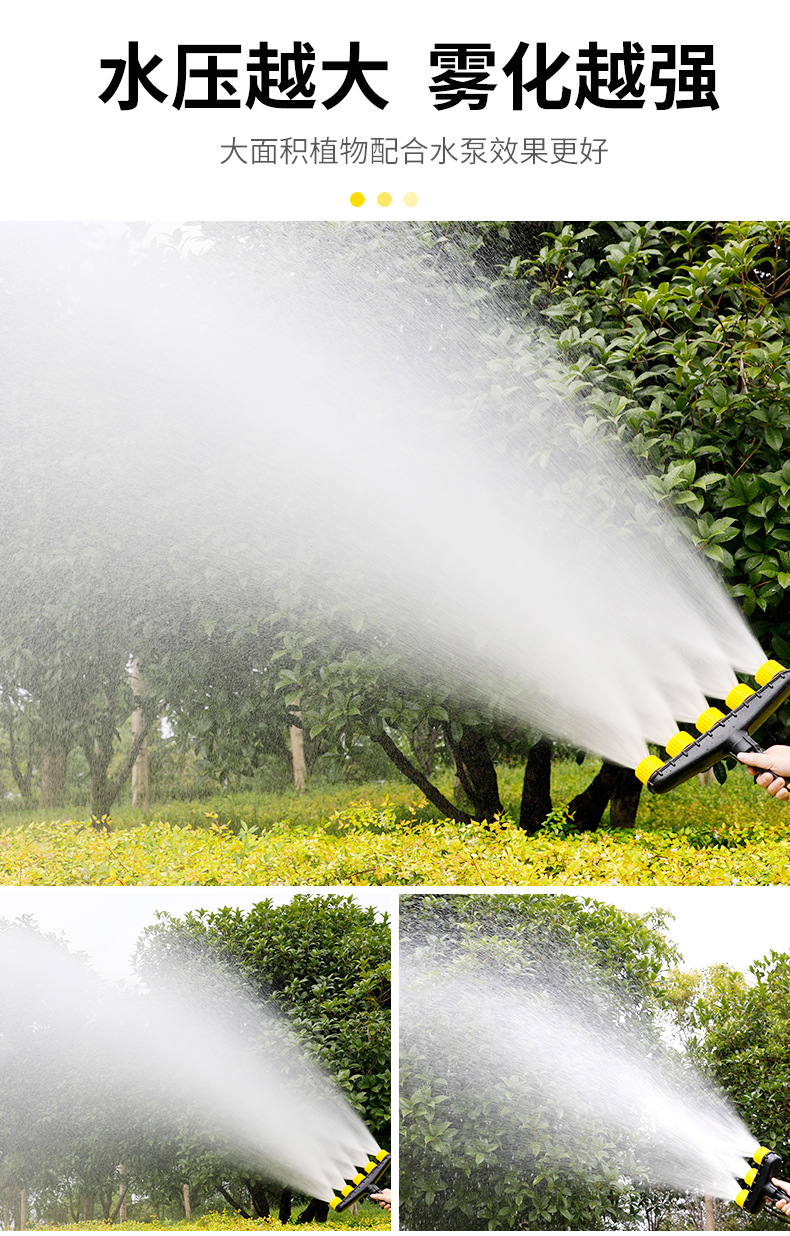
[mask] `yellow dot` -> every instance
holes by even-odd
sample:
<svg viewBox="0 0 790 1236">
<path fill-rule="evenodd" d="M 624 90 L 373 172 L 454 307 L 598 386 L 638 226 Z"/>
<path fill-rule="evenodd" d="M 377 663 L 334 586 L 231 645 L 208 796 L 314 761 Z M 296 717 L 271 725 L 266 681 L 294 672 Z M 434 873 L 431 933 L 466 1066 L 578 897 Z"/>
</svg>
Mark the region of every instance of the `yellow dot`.
<svg viewBox="0 0 790 1236">
<path fill-rule="evenodd" d="M 418 200 L 417 194 L 413 192 L 409 192 L 404 195 L 403 200 L 404 204 L 408 207 L 412 207 L 416 205 Z"/>
<path fill-rule="evenodd" d="M 361 207 L 365 201 L 364 195 L 360 192 L 354 192 L 350 197 L 350 203 L 355 207 Z"/>
<path fill-rule="evenodd" d="M 392 195 L 386 192 L 383 192 L 378 195 L 377 200 L 378 204 L 383 207 L 386 207 L 390 205 L 392 201 Z"/>
</svg>

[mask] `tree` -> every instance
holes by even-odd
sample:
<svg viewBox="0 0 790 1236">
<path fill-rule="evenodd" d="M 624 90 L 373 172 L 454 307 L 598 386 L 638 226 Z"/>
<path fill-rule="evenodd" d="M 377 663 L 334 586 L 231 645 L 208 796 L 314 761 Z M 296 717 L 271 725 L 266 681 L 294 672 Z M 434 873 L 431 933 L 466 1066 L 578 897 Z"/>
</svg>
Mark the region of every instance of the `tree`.
<svg viewBox="0 0 790 1236">
<path fill-rule="evenodd" d="M 172 957 L 177 956 L 181 983 L 191 985 L 189 957 L 194 957 L 205 993 L 205 960 L 230 962 L 258 997 L 271 1002 L 282 1011 L 310 1057 L 320 1062 L 359 1112 L 380 1144 L 390 1144 L 390 1067 L 389 978 L 390 928 L 371 908 L 358 907 L 351 898 L 335 894 L 321 897 L 298 895 L 283 907 L 263 900 L 246 913 L 236 909 L 191 913 L 179 920 L 165 914 L 145 932 L 137 948 L 136 969 L 152 989 L 174 983 Z M 260 1214 L 266 1201 L 267 1181 L 251 1179 L 258 1192 L 257 1210 Z M 280 1198 L 280 1212 L 291 1207 Z M 244 1179 L 249 1190 L 250 1173 Z"/>
<path fill-rule="evenodd" d="M 583 395 L 585 433 L 605 437 L 649 466 L 644 480 L 660 503 L 675 507 L 696 550 L 724 570 L 732 592 L 780 658 L 790 659 L 781 594 L 789 577 L 783 549 L 790 474 L 781 462 L 790 440 L 789 377 L 784 319 L 788 265 L 788 230 L 785 224 L 566 224 L 542 225 L 466 224 L 427 228 L 422 238 L 430 263 L 407 245 L 401 269 L 418 270 L 428 312 L 401 310 L 401 327 L 417 360 L 430 348 L 449 356 L 463 318 L 500 321 L 509 340 L 493 360 L 481 329 L 480 368 L 470 390 L 444 392 L 472 420 L 485 407 L 490 428 L 498 415 L 518 425 L 517 401 L 529 374 L 541 386 Z M 450 724 L 456 744 L 465 731 L 487 743 L 513 729 L 494 697 L 488 710 L 435 670 L 417 677 L 386 627 L 360 603 L 356 632 L 370 624 L 375 633 L 368 643 L 334 629 L 319 661 L 310 662 L 311 637 L 297 639 L 301 661 L 283 664 L 283 689 L 301 700 L 307 725 L 323 732 L 363 728 L 441 810 L 462 820 L 465 814 L 439 794 L 398 742 L 414 730 L 416 718 Z M 568 809 L 577 828 L 596 828 L 610 799 L 614 826 L 633 824 L 640 790 L 629 770 L 608 765 Z M 549 763 L 540 747 L 526 776 L 521 819 L 532 830 L 541 824 L 550 806 Z M 483 789 L 471 795 L 473 814 L 482 819 L 497 813 L 498 796 Z M 378 277 L 375 293 L 395 315 L 385 277 Z M 519 431 L 511 425 L 511 451 L 518 462 Z M 357 250 L 376 245 L 362 234 Z"/>
<path fill-rule="evenodd" d="M 206 1204 L 231 1205 L 263 1217 L 281 1180 L 261 1175 L 261 1154 L 238 1130 L 235 1113 L 244 1102 L 241 1067 L 257 1099 L 268 1093 L 278 1103 L 280 1081 L 296 1107 L 301 1095 L 311 1112 L 332 1113 L 338 1086 L 386 1145 L 389 1131 L 389 926 L 345 897 L 299 898 L 294 906 L 277 908 L 264 901 L 248 916 L 229 910 L 181 921 L 163 916 L 141 939 L 137 961 L 148 987 L 122 993 L 108 989 L 62 939 L 43 935 L 30 920 L 0 924 L 0 1199 L 18 1213 L 22 1193 L 36 1222 L 114 1220 L 124 1204 L 131 1219 L 153 1206 L 161 1218 L 183 1215 L 186 1184 L 192 1211 Z M 291 1030 L 265 1014 L 261 1003 L 278 1005 Z M 288 1218 L 293 1197 L 288 1189 L 280 1196 L 280 1213 Z M 323 1075 L 303 1066 L 304 1053 L 323 1066 Z M 304 1145 L 310 1145 L 311 1129 L 304 1127 Z M 271 1129 L 274 1143 L 283 1130 Z"/>
<path fill-rule="evenodd" d="M 0 1188 L 25 1192 L 31 1212 L 39 1207 L 39 1198 L 70 1207 L 72 1219 L 99 1200 L 105 1215 L 109 1216 L 125 1122 L 123 1106 L 118 1110 L 117 1077 L 94 1031 L 96 1011 L 101 1005 L 101 988 L 82 955 L 72 951 L 62 938 L 41 932 L 30 918 L 11 922 L 0 920 L 2 943 L 0 974 L 0 1058 L 3 1064 L 0 1085 L 0 1126 L 3 1132 L 0 1160 Z"/>
<path fill-rule="evenodd" d="M 197 695 L 206 660 L 213 655 L 216 710 L 233 707 L 233 668 L 221 656 L 241 630 L 266 625 L 266 587 L 256 563 L 243 551 L 244 501 L 227 488 L 221 508 L 234 514 L 222 525 L 208 515 L 206 456 L 213 453 L 214 480 L 221 455 L 197 430 L 196 409 L 216 406 L 205 392 L 218 378 L 200 360 L 200 343 L 190 357 L 189 326 L 178 330 L 184 304 L 171 299 L 181 265 L 176 246 L 144 251 L 105 230 L 79 226 L 69 229 L 5 229 L 0 307 L 3 317 L 2 349 L 7 394 L 2 413 L 5 470 L 14 480 L 4 486 L 0 511 L 5 532 L 0 555 L 0 679 L 9 735 L 9 763 L 21 793 L 29 798 L 36 770 L 44 805 L 62 805 L 68 753 L 80 747 L 90 774 L 92 815 L 102 820 L 128 779 L 151 726 L 168 710 Z M 137 715 L 132 747 L 118 759 L 118 739 L 122 725 Z M 130 670 L 135 660 L 146 677 L 145 699 L 135 698 Z M 31 758 L 24 763 L 17 737 L 23 728 L 31 738 Z"/>
<path fill-rule="evenodd" d="M 557 223 L 544 231 L 541 245 L 533 228 L 505 225 L 478 230 L 476 241 L 489 265 L 500 264 L 500 285 L 516 310 L 538 311 L 547 323 L 543 335 L 556 345 L 566 368 L 560 378 L 575 385 L 596 423 L 649 467 L 645 478 L 659 501 L 675 508 L 693 543 L 724 572 L 732 595 L 738 599 L 764 646 L 782 661 L 790 661 L 790 635 L 785 598 L 790 581 L 787 522 L 790 494 L 790 367 L 786 321 L 790 288 L 790 227 L 785 222 L 699 223 Z M 787 706 L 777 720 L 785 733 L 790 722 Z"/>
<path fill-rule="evenodd" d="M 674 998 L 679 1008 L 690 1053 L 730 1096 L 759 1143 L 782 1153 L 790 1144 L 790 955 L 771 951 L 764 958 L 755 960 L 746 976 L 721 965 L 674 982 Z M 759 1225 L 778 1230 L 782 1225 L 778 1219 L 762 1217 Z"/>
<path fill-rule="evenodd" d="M 625 1182 L 631 1147 L 591 1115 L 586 1152 L 582 1153 L 560 1110 L 547 1101 L 541 1085 L 511 1074 L 498 1057 L 501 1044 L 478 1036 L 469 1042 L 470 1031 L 455 1007 L 435 1008 L 437 1026 L 421 1006 L 421 982 L 431 991 L 431 974 L 445 986 L 449 974 L 479 983 L 481 1003 L 506 991 L 542 993 L 549 991 L 585 992 L 585 1014 L 605 1038 L 616 1027 L 639 1033 L 657 1047 L 663 1003 L 660 980 L 675 954 L 662 933 L 660 915 L 629 915 L 585 899 L 536 895 L 494 897 L 455 895 L 406 897 L 401 904 L 401 934 L 406 946 L 401 970 L 406 985 L 401 998 L 401 1217 L 407 1227 L 452 1230 L 563 1228 L 574 1230 L 637 1226 L 645 1202 Z M 502 1018 L 501 1037 L 519 1033 Z"/>
<path fill-rule="evenodd" d="M 598 417 L 652 467 L 649 482 L 658 498 L 679 508 L 694 544 L 726 572 L 733 592 L 756 623 L 757 633 L 790 652 L 783 592 L 786 586 L 784 513 L 790 504 L 790 475 L 783 462 L 790 439 L 790 359 L 787 352 L 785 315 L 790 301 L 790 225 L 782 223 L 738 223 L 561 225 L 532 261 L 511 263 L 506 276 L 531 279 L 530 299 L 557 329 L 560 350 Z"/>
</svg>

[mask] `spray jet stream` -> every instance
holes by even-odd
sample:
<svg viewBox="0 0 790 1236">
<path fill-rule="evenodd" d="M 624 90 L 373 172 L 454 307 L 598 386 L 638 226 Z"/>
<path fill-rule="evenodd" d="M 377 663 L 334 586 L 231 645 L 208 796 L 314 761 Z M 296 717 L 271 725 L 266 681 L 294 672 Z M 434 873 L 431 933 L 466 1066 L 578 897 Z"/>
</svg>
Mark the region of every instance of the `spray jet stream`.
<svg viewBox="0 0 790 1236">
<path fill-rule="evenodd" d="M 759 752 L 763 750 L 751 736 L 790 696 L 790 670 L 770 659 L 758 669 L 755 676 L 759 689 L 755 691 L 741 682 L 727 693 L 726 704 L 731 711 L 726 715 L 714 706 L 704 710 L 695 723 L 701 735 L 697 740 L 685 730 L 678 731 L 665 745 L 670 758 L 666 763 L 656 756 L 648 756 L 637 765 L 634 775 L 654 793 L 665 793 L 686 781 L 694 775 L 705 771 L 729 754 Z"/>
<path fill-rule="evenodd" d="M 210 572 L 222 621 L 237 621 L 237 586 L 253 614 L 269 614 L 285 577 L 307 606 L 354 606 L 379 646 L 403 660 L 416 683 L 435 680 L 453 696 L 633 769 L 681 718 L 695 716 L 766 658 L 722 584 L 646 490 L 640 468 L 610 443 L 579 395 L 571 399 L 559 356 L 527 321 L 514 323 L 475 289 L 429 271 L 419 229 L 378 225 L 371 248 L 362 234 L 325 225 L 233 224 L 220 231 L 212 254 L 182 262 L 140 259 L 72 225 L 0 228 L 4 297 L 0 310 L 0 355 L 7 392 L 0 415 L 4 469 L 13 480 L 0 493 L 5 550 L 0 555 L 8 640 L 28 637 L 43 592 L 58 607 L 62 555 L 76 553 L 81 568 L 67 571 L 93 597 L 101 593 L 101 620 L 121 613 L 164 642 L 171 608 L 149 620 L 138 580 L 168 578 L 168 601 L 190 621 L 192 594 Z M 58 587 L 20 566 L 20 545 L 32 546 Z M 86 462 L 102 482 L 101 497 L 87 512 L 83 492 Z"/>
<path fill-rule="evenodd" d="M 778 1202 L 790 1202 L 790 1194 L 785 1190 L 774 1183 L 774 1175 L 782 1167 L 782 1161 L 779 1155 L 765 1147 L 760 1146 L 750 1158 L 753 1165 L 746 1173 L 742 1181 L 743 1187 L 735 1199 L 736 1203 L 750 1214 L 755 1215 L 761 1211 L 767 1201 Z M 790 1218 L 780 1211 L 778 1215 L 790 1223 Z"/>
<path fill-rule="evenodd" d="M 627 1004 L 574 969 L 559 968 L 556 977 L 537 971 L 534 980 L 507 973 L 514 955 L 506 951 L 482 972 L 460 963 L 445 975 L 437 971 L 435 959 L 415 949 L 401 963 L 401 1049 L 411 1073 L 401 1068 L 406 1087 L 423 1085 L 426 1076 L 442 1077 L 442 1092 L 449 1096 L 443 1114 L 461 1127 L 485 1134 L 496 1146 L 495 1161 L 505 1173 L 521 1165 L 526 1172 L 541 1171 L 547 1154 L 541 1148 L 546 1128 L 550 1128 L 552 1145 L 560 1145 L 570 1178 L 578 1180 L 629 1181 L 635 1188 L 667 1188 L 732 1200 L 755 1139 L 726 1098 L 686 1062 L 663 1049 L 638 1022 L 628 1028 L 620 1023 Z"/>
</svg>

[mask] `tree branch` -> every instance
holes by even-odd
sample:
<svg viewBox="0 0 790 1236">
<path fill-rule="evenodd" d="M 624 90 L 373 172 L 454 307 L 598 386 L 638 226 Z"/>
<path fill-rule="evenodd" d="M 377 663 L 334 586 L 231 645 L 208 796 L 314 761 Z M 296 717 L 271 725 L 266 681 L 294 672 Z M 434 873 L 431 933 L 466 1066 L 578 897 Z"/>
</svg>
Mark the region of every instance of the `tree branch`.
<svg viewBox="0 0 790 1236">
<path fill-rule="evenodd" d="M 460 823 L 468 824 L 472 822 L 472 816 L 458 808 L 437 789 L 424 775 L 400 750 L 388 734 L 384 733 L 373 739 L 380 744 L 385 752 L 399 770 L 420 789 L 428 800 L 448 817 Z"/>
<path fill-rule="evenodd" d="M 109 802 L 113 802 L 130 775 L 135 762 L 150 729 L 151 719 L 144 716 L 144 725 L 141 731 L 136 736 L 129 753 L 115 779 L 111 784 L 108 791 Z"/>
<path fill-rule="evenodd" d="M 239 1214 L 246 1219 L 250 1219 L 251 1217 L 249 1213 L 238 1203 L 234 1200 L 230 1193 L 226 1189 L 222 1183 L 218 1183 L 218 1189 L 225 1199 Z"/>
</svg>

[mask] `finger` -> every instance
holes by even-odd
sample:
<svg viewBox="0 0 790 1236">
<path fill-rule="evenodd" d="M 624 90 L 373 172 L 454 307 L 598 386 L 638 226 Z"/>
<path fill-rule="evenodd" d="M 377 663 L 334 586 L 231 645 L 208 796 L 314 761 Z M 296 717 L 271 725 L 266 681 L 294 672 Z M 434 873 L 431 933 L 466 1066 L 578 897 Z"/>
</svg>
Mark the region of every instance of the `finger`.
<svg viewBox="0 0 790 1236">
<path fill-rule="evenodd" d="M 763 788 L 769 789 L 769 788 L 773 783 L 775 779 L 773 773 L 770 771 L 762 771 L 755 779 L 755 783 Z"/>
<path fill-rule="evenodd" d="M 737 759 L 741 762 L 746 764 L 750 767 L 761 768 L 765 769 L 770 768 L 773 759 L 766 752 L 754 752 L 744 753 L 742 752 L 737 754 Z"/>
</svg>

